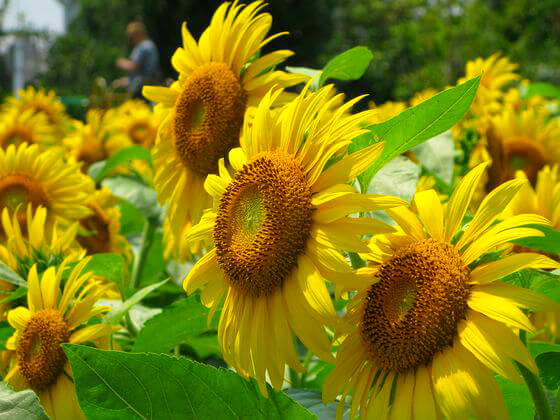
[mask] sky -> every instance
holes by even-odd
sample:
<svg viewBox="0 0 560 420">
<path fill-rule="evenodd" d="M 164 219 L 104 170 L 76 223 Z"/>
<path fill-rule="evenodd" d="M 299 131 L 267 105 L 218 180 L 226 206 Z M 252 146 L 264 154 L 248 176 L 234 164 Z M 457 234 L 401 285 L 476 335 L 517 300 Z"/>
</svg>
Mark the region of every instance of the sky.
<svg viewBox="0 0 560 420">
<path fill-rule="evenodd" d="M 17 29 L 19 27 L 18 22 L 18 16 L 21 12 L 25 17 L 25 21 L 30 23 L 34 29 L 41 30 L 48 30 L 52 32 L 59 33 L 63 32 L 64 26 L 63 7 L 55 0 L 11 0 L 4 20 L 4 29 L 7 30 Z"/>
</svg>

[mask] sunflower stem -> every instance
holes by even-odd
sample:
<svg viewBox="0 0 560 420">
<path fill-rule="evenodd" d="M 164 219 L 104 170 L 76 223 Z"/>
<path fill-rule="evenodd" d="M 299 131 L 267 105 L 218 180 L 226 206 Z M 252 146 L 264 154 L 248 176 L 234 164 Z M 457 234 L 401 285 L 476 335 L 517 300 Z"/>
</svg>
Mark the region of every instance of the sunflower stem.
<svg viewBox="0 0 560 420">
<path fill-rule="evenodd" d="M 538 376 L 533 373 L 523 365 L 517 362 L 515 362 L 527 385 L 531 394 L 539 420 L 555 420 L 543 386 Z"/>
<path fill-rule="evenodd" d="M 157 225 L 155 220 L 151 218 L 148 218 L 145 223 L 140 246 L 140 251 L 137 259 L 135 259 L 133 269 L 133 273 L 131 287 L 132 289 L 136 289 L 138 287 L 142 274 L 147 256 L 152 244 L 155 230 Z"/>
</svg>

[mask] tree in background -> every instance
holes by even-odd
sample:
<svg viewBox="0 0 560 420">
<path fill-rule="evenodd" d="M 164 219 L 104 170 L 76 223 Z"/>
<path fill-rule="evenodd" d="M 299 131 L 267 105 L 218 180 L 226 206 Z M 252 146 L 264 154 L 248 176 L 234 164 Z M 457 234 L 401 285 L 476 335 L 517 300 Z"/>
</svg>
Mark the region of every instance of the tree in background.
<svg viewBox="0 0 560 420">
<path fill-rule="evenodd" d="M 487 56 L 499 50 L 521 65 L 521 74 L 534 80 L 560 83 L 560 3 L 556 0 L 401 0 L 270 0 L 268 8 L 274 17 L 273 31 L 289 31 L 289 47 L 297 53 L 289 64 L 320 68 L 333 56 L 356 45 L 367 45 L 374 53 L 374 60 L 362 80 L 341 85 L 350 96 L 370 91 L 377 103 L 390 99 L 407 99 L 415 92 L 428 86 L 439 88 L 452 84 L 463 74 L 466 61 L 478 56 Z M 210 19 L 212 12 L 220 2 L 214 0 L 204 3 L 191 0 L 150 0 L 101 2 L 94 0 L 79 0 L 81 10 L 69 27 L 67 33 L 56 40 L 49 55 L 49 70 L 41 81 L 64 95 L 89 94 L 96 77 L 103 76 L 108 82 L 122 75 L 114 66 L 116 57 L 127 53 L 125 30 L 127 22 L 136 18 L 144 21 L 152 38 L 158 45 L 165 75 L 174 76 L 169 59 L 180 42 L 180 26 L 185 19 L 193 33 L 199 35 Z M 283 42 L 281 37 L 269 47 L 276 48 Z"/>
</svg>

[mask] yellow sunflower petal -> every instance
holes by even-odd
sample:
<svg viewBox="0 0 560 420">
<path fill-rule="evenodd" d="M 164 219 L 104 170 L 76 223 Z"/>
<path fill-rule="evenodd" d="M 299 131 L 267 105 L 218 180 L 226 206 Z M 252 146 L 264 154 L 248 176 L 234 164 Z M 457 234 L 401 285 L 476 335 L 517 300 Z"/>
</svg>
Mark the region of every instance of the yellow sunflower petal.
<svg viewBox="0 0 560 420">
<path fill-rule="evenodd" d="M 100 338 L 108 336 L 115 330 L 114 326 L 107 324 L 94 324 L 96 325 L 91 325 L 73 332 L 69 340 L 70 343 L 75 344 L 84 343 L 90 341 L 94 341 Z"/>
<path fill-rule="evenodd" d="M 39 280 L 37 272 L 37 267 L 35 263 L 30 270 L 28 276 L 28 297 L 28 307 L 32 312 L 36 312 L 42 310 L 44 308 Z"/>
<path fill-rule="evenodd" d="M 417 241 L 421 241 L 425 239 L 425 235 L 423 227 L 417 216 L 411 211 L 406 207 L 402 206 L 404 207 L 400 207 L 389 209 L 385 212 L 402 228 L 404 232 L 412 237 Z"/>
<path fill-rule="evenodd" d="M 214 278 L 223 275 L 217 263 L 216 248 L 214 248 L 203 256 L 193 267 L 184 280 L 183 287 L 189 296 L 197 289 L 204 285 Z"/>
<path fill-rule="evenodd" d="M 434 189 L 425 191 L 417 192 L 414 196 L 414 200 L 418 213 L 419 217 L 430 236 L 435 239 L 440 241 L 444 241 L 444 235 L 443 208 L 440 199 Z"/>
<path fill-rule="evenodd" d="M 350 214 L 355 213 L 373 211 L 388 209 L 408 204 L 405 201 L 397 197 L 381 195 L 369 195 L 357 194 L 336 198 L 322 205 L 318 206 L 313 214 L 313 220 L 319 223 L 330 223 L 342 218 Z"/>
<path fill-rule="evenodd" d="M 490 226 L 503 211 L 526 182 L 525 180 L 519 179 L 515 179 L 502 184 L 491 192 L 485 197 L 472 220 L 457 243 L 456 247 L 461 248 L 477 238 L 484 230 Z"/>
<path fill-rule="evenodd" d="M 420 367 L 416 372 L 415 378 L 413 402 L 412 403 L 413 419 L 437 419 L 436 409 L 432 387 L 432 380 L 429 367 Z"/>
<path fill-rule="evenodd" d="M 8 321 L 12 327 L 19 331 L 23 331 L 27 325 L 28 321 L 31 319 L 31 313 L 27 308 L 23 307 L 18 307 L 9 311 L 7 317 Z"/>
<path fill-rule="evenodd" d="M 491 327 L 497 323 L 494 321 L 488 325 L 484 323 L 485 319 L 476 314 L 472 317 L 470 312 L 466 320 L 460 324 L 458 332 L 460 341 L 464 347 L 468 350 L 482 363 L 490 369 L 515 383 L 521 383 L 522 379 L 511 358 L 503 354 L 498 353 L 498 349 L 502 347 L 497 341 L 497 336 L 492 334 Z"/>
<path fill-rule="evenodd" d="M 486 284 L 502 278 L 508 275 L 527 268 L 542 269 L 555 269 L 560 268 L 560 263 L 557 262 L 543 255 L 532 253 L 519 253 L 485 264 L 477 266 L 471 273 L 470 282 L 478 284 Z"/>
<path fill-rule="evenodd" d="M 445 218 L 446 223 L 445 228 L 445 240 L 450 241 L 457 231 L 462 222 L 464 216 L 470 203 L 473 194 L 488 164 L 486 161 L 473 169 L 464 177 L 456 188 L 451 197 L 447 206 Z"/>
<path fill-rule="evenodd" d="M 322 173 L 313 184 L 312 191 L 320 191 L 335 184 L 347 183 L 355 178 L 369 167 L 381 154 L 384 147 L 384 143 L 377 143 L 349 155 L 340 161 L 334 164 Z"/>
</svg>

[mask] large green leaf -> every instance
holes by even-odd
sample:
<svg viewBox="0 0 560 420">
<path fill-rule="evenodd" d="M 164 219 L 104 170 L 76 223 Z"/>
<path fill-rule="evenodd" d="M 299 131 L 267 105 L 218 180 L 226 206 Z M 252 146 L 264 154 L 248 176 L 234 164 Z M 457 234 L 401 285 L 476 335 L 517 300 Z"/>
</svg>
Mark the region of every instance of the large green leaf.
<svg viewBox="0 0 560 420">
<path fill-rule="evenodd" d="M 149 294 L 164 284 L 169 280 L 167 279 L 162 281 L 143 288 L 134 293 L 131 297 L 116 307 L 111 311 L 103 318 L 104 322 L 112 324 L 118 324 L 130 309 L 133 306 L 141 301 Z"/>
<path fill-rule="evenodd" d="M 554 391 L 558 389 L 560 385 L 560 352 L 556 351 L 545 352 L 538 355 L 535 360 L 539 369 L 539 375 L 545 387 L 552 391 Z"/>
<path fill-rule="evenodd" d="M 319 82 L 319 86 L 322 86 L 328 79 L 347 80 L 357 80 L 365 73 L 373 57 L 372 53 L 367 47 L 361 46 L 357 46 L 346 51 L 336 56 L 327 63 L 320 76 Z"/>
<path fill-rule="evenodd" d="M 537 96 L 542 96 L 555 99 L 560 99 L 560 88 L 548 83 L 531 83 L 528 88 L 526 96 L 528 97 Z"/>
<path fill-rule="evenodd" d="M 516 244 L 538 251 L 549 254 L 560 255 L 560 232 L 552 227 L 540 225 L 530 225 L 528 226 L 541 231 L 545 234 L 545 236 L 539 237 L 529 237 L 520 239 L 513 241 Z"/>
<path fill-rule="evenodd" d="M 97 184 L 102 180 L 113 170 L 120 165 L 126 164 L 134 160 L 145 160 L 151 167 L 152 165 L 151 155 L 149 150 L 141 146 L 132 146 L 127 148 L 126 148 L 119 151 L 105 161 L 104 165 L 94 174 L 94 180 Z"/>
<path fill-rule="evenodd" d="M 102 185 L 108 187 L 112 191 L 115 196 L 125 199 L 136 207 L 147 218 L 157 218 L 161 213 L 161 208 L 157 201 L 157 195 L 155 191 L 146 185 L 134 179 L 123 176 L 117 176 L 103 180 Z"/>
<path fill-rule="evenodd" d="M 114 282 L 118 287 L 120 291 L 124 293 L 128 286 L 125 282 L 124 267 L 124 260 L 122 256 L 118 254 L 106 253 L 92 255 L 91 259 L 84 269 L 84 272 L 92 272 L 99 276 L 103 277 L 110 281 Z"/>
<path fill-rule="evenodd" d="M 39 403 L 37 396 L 31 391 L 14 392 L 4 383 L 0 381 L 0 420 L 48 420 L 48 416 L 44 412 Z"/>
<path fill-rule="evenodd" d="M 534 419 L 535 409 L 529 390 L 525 384 L 515 384 L 499 376 L 495 379 L 497 379 L 500 389 L 501 390 L 510 415 L 510 420 L 525 420 Z"/>
<path fill-rule="evenodd" d="M 27 282 L 18 274 L 12 270 L 7 266 L 0 262 L 0 280 L 2 280 L 17 286 L 20 287 L 27 287 Z"/>
<path fill-rule="evenodd" d="M 337 403 L 332 403 L 325 406 L 322 402 L 321 391 L 309 389 L 289 389 L 285 391 L 289 396 L 311 412 L 316 415 L 319 420 L 336 420 L 336 411 Z M 349 406 L 345 411 L 349 412 Z"/>
<path fill-rule="evenodd" d="M 186 299 L 182 299 L 169 307 L 164 308 L 162 312 L 147 321 L 140 333 L 133 347 L 133 351 L 138 352 L 168 352 L 175 346 L 179 344 L 187 343 L 189 339 L 193 338 L 209 330 L 207 323 L 209 311 L 199 300 L 198 296 L 192 296 Z M 220 314 L 214 315 L 214 327 L 217 327 L 217 320 Z"/>
<path fill-rule="evenodd" d="M 367 187 L 373 176 L 390 160 L 427 140 L 444 132 L 461 120 L 469 108 L 475 95 L 480 82 L 480 76 L 453 88 L 444 91 L 414 107 L 409 108 L 390 120 L 370 127 L 371 133 L 366 137 L 369 141 L 364 141 L 362 136 L 358 147 L 354 147 L 353 150 L 365 147 L 375 142 L 384 141 L 385 145 L 381 157 L 364 172 L 359 178 L 362 185 Z"/>
<path fill-rule="evenodd" d="M 157 231 L 153 233 L 152 239 L 141 273 L 138 284 L 141 287 L 149 285 L 161 280 L 166 277 L 165 270 L 165 262 L 163 256 L 163 235 L 161 231 Z"/>
<path fill-rule="evenodd" d="M 121 227 L 119 232 L 125 236 L 137 234 L 141 233 L 144 227 L 145 222 L 145 218 L 140 210 L 139 211 L 136 207 L 126 200 L 121 198 L 119 201 L 119 207 L 121 215 L 120 222 Z"/>
<path fill-rule="evenodd" d="M 71 345 L 63 345 L 64 349 L 72 366 L 79 402 L 89 420 L 154 419 L 161 420 L 172 419 L 176 420 L 197 419 L 227 420 L 234 419 L 274 419 L 308 420 L 315 418 L 311 413 L 281 392 L 274 392 L 269 386 L 269 394 L 268 398 L 261 395 L 256 384 L 245 380 L 230 370 L 218 369 L 182 358 L 177 358 L 165 355 L 128 353 L 98 350 L 90 347 Z"/>
</svg>

